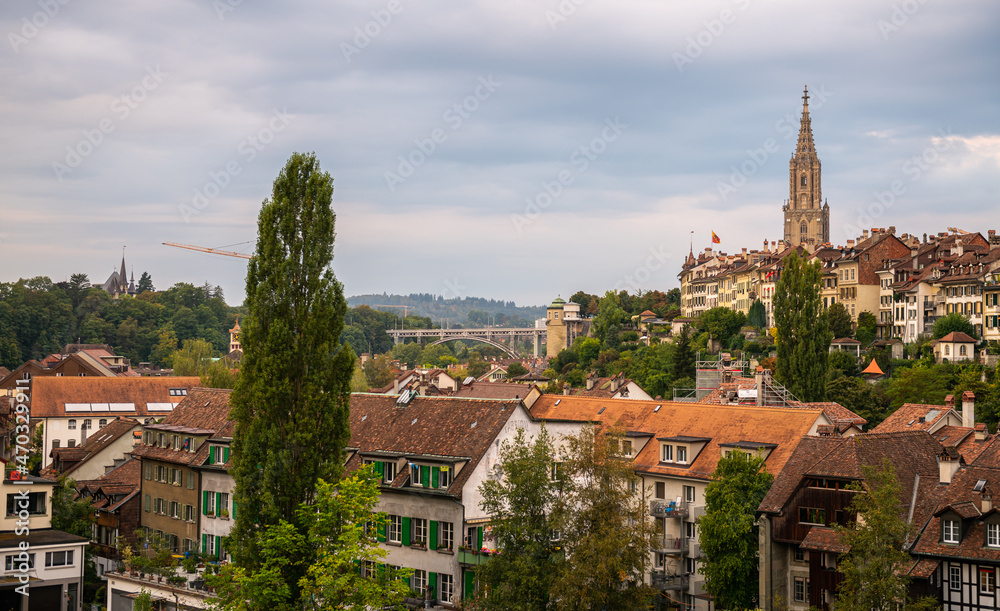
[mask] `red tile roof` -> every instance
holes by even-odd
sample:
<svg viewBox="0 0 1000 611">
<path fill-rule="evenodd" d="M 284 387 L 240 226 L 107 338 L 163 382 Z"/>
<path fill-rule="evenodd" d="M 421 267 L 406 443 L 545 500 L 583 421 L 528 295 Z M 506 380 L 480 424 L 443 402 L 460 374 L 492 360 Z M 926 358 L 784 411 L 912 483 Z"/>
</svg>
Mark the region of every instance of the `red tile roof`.
<svg viewBox="0 0 1000 611">
<path fill-rule="evenodd" d="M 942 405 L 914 404 L 908 403 L 903 405 L 890 415 L 871 431 L 880 433 L 901 431 L 922 430 L 928 430 L 945 417 L 950 411 L 960 420 L 960 415 L 952 409 Z"/>
<path fill-rule="evenodd" d="M 38 377 L 31 380 L 31 410 L 33 418 L 67 418 L 66 404 L 134 404 L 134 411 L 72 412 L 105 415 L 143 417 L 151 415 L 162 416 L 169 412 L 151 412 L 147 410 L 147 403 L 176 403 L 183 397 L 171 396 L 170 390 L 182 388 L 186 391 L 200 384 L 200 377 Z"/>
</svg>

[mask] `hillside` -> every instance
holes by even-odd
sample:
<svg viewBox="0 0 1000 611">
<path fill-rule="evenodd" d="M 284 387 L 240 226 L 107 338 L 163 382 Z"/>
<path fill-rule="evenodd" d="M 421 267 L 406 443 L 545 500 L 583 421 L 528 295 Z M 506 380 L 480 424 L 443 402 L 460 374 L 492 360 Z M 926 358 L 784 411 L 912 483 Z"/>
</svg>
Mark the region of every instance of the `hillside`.
<svg viewBox="0 0 1000 611">
<path fill-rule="evenodd" d="M 503 301 L 473 297 L 467 297 L 459 299 L 445 299 L 440 296 L 429 294 L 391 295 L 383 293 L 360 295 L 348 297 L 348 306 L 353 307 L 361 305 L 368 305 L 374 308 L 395 313 L 401 316 L 403 308 L 375 308 L 380 305 L 407 306 L 407 314 L 430 317 L 435 323 L 446 320 L 452 325 L 487 324 L 487 316 L 497 318 L 496 324 L 506 326 L 533 326 L 534 320 L 545 316 L 545 306 L 518 306 L 512 301 Z"/>
</svg>

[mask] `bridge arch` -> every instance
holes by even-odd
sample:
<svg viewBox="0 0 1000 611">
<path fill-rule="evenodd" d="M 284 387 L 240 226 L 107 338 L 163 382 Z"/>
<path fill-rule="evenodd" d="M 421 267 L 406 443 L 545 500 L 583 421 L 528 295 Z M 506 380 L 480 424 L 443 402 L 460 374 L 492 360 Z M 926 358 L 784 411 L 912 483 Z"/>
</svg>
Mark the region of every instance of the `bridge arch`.
<svg viewBox="0 0 1000 611">
<path fill-rule="evenodd" d="M 427 346 L 431 346 L 454 341 L 474 341 L 484 343 L 499 349 L 501 350 L 513 358 L 519 358 L 520 355 L 506 346 L 498 342 L 488 339 L 469 335 L 467 336 L 456 336 L 443 338 L 427 344 Z"/>
</svg>

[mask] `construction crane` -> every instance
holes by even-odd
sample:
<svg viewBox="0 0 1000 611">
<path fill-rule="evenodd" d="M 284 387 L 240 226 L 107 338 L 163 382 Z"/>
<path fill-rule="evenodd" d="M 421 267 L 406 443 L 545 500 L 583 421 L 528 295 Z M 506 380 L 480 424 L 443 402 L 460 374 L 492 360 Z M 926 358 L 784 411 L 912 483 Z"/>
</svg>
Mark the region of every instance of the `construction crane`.
<svg viewBox="0 0 1000 611">
<path fill-rule="evenodd" d="M 192 250 L 202 252 L 246 259 L 251 259 L 252 255 L 230 251 L 217 249 L 170 242 L 162 242 L 163 245 Z"/>
<path fill-rule="evenodd" d="M 970 232 L 954 227 L 947 227 L 948 230 L 954 233 L 961 235 L 968 235 Z"/>
</svg>

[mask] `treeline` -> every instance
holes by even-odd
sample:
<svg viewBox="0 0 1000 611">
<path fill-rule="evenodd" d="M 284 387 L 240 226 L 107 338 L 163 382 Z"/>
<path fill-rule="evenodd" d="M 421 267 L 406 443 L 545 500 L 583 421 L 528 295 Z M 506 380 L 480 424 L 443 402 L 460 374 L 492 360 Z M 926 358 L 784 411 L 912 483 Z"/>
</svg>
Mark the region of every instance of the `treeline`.
<svg viewBox="0 0 1000 611">
<path fill-rule="evenodd" d="M 367 294 L 348 297 L 348 305 L 352 307 L 366 305 L 377 309 L 376 306 L 407 306 L 406 313 L 407 317 L 415 314 L 428 317 L 436 321 L 447 321 L 451 324 L 467 324 L 473 311 L 478 311 L 476 324 L 485 324 L 485 319 L 480 317 L 484 314 L 493 319 L 500 319 L 505 321 L 493 323 L 502 326 L 511 327 L 533 324 L 534 320 L 545 316 L 545 306 L 534 306 L 518 307 L 515 302 L 474 297 L 453 298 L 449 299 L 436 295 L 424 293 L 405 295 L 384 294 Z M 404 308 L 394 307 L 395 312 L 402 315 Z"/>
<path fill-rule="evenodd" d="M 41 359 L 71 343 L 111 344 L 119 355 L 129 358 L 133 363 L 150 362 L 164 365 L 185 340 L 203 339 L 220 352 L 227 351 L 229 339 L 228 329 L 232 328 L 242 309 L 225 304 L 222 288 L 206 284 L 200 287 L 181 282 L 164 291 L 147 290 L 133 297 L 127 296 L 116 300 L 100 288 L 90 287 L 87 274 L 74 274 L 68 282 L 53 283 L 47 276 L 19 280 L 13 283 L 0 283 L 0 365 L 13 369 L 29 359 Z"/>
</svg>

